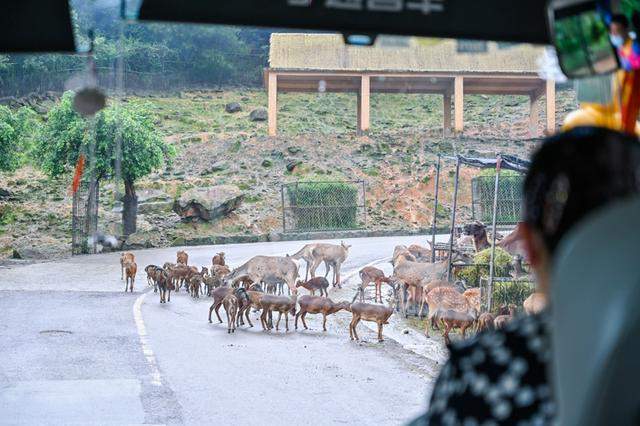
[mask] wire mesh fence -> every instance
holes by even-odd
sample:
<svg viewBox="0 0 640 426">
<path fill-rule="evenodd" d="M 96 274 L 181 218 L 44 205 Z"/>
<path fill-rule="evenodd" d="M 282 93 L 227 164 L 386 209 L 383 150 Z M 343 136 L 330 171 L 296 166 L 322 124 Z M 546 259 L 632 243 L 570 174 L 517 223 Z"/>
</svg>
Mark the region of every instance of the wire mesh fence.
<svg viewBox="0 0 640 426">
<path fill-rule="evenodd" d="M 501 174 L 499 181 L 498 192 L 498 200 L 496 216 L 496 224 L 515 224 L 521 219 L 522 211 L 523 193 L 522 189 L 524 181 L 524 175 L 507 175 Z M 472 179 L 472 215 L 473 219 L 485 223 L 492 223 L 493 215 L 493 205 L 495 189 L 495 176 L 479 176 Z"/>
<path fill-rule="evenodd" d="M 366 225 L 366 198 L 364 181 L 316 181 L 314 182 L 298 182 L 283 184 L 281 188 L 283 217 L 282 224 L 284 232 L 313 231 L 344 230 L 363 229 Z"/>
<path fill-rule="evenodd" d="M 488 311 L 495 313 L 499 311 L 501 307 L 507 307 L 513 304 L 516 308 L 520 308 L 527 297 L 535 291 L 535 283 L 530 277 L 518 278 L 503 277 L 495 278 L 491 286 L 487 277 L 482 277 L 480 282 L 482 305 Z"/>
</svg>

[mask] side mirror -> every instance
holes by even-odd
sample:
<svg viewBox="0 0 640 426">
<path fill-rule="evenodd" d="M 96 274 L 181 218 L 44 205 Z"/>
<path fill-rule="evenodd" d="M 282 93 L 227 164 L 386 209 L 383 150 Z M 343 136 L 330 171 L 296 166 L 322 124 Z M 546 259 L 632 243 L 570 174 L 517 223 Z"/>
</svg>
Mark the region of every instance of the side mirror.
<svg viewBox="0 0 640 426">
<path fill-rule="evenodd" d="M 556 49 L 561 69 L 566 76 L 573 79 L 609 73 L 617 69 L 619 65 L 617 54 L 609 39 L 609 32 L 606 24 L 597 8 L 596 0 L 552 0 L 548 7 L 548 15 L 550 34 Z"/>
</svg>

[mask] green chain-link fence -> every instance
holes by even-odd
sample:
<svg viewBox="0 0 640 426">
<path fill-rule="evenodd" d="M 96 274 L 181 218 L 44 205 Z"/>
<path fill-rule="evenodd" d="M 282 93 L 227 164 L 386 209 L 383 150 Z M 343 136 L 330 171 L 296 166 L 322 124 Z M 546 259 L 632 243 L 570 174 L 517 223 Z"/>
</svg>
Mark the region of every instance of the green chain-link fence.
<svg viewBox="0 0 640 426">
<path fill-rule="evenodd" d="M 520 220 L 522 212 L 522 205 L 523 197 L 522 188 L 524 181 L 524 176 L 517 174 L 508 174 L 502 172 L 499 180 L 497 213 L 496 224 L 515 224 Z M 495 175 L 477 176 L 472 179 L 472 215 L 474 220 L 478 220 L 486 224 L 491 224 L 493 217 L 493 206 L 495 183 Z"/>
<path fill-rule="evenodd" d="M 298 182 L 282 184 L 282 193 L 283 229 L 286 232 L 360 229 L 366 225 L 365 181 L 315 181 L 313 182 Z"/>
</svg>

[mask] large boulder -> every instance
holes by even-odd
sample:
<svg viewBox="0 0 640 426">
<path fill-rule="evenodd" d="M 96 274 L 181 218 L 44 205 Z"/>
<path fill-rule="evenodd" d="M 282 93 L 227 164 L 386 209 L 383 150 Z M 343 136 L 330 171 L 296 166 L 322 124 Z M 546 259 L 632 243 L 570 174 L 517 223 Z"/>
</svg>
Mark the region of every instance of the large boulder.
<svg viewBox="0 0 640 426">
<path fill-rule="evenodd" d="M 195 188 L 185 191 L 179 198 L 175 200 L 173 208 L 176 213 L 185 221 L 195 221 L 200 220 L 208 222 L 227 216 L 239 206 L 245 196 L 237 187 L 229 185 L 220 185 L 208 188 Z"/>
<path fill-rule="evenodd" d="M 228 113 L 234 113 L 239 112 L 243 109 L 242 108 L 240 104 L 236 102 L 232 102 L 225 105 L 225 111 Z"/>
<path fill-rule="evenodd" d="M 268 113 L 266 108 L 257 108 L 251 111 L 249 117 L 250 121 L 266 121 L 268 117 Z"/>
</svg>

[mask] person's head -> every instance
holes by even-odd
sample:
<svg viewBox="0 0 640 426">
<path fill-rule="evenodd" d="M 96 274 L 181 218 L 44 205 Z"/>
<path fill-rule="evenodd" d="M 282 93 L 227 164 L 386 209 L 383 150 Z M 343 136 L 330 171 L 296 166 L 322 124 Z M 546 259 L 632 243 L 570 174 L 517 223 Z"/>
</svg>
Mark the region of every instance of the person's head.
<svg viewBox="0 0 640 426">
<path fill-rule="evenodd" d="M 611 21 L 609 27 L 610 38 L 613 45 L 618 48 L 622 46 L 629 37 L 629 22 L 626 16 L 622 14 L 617 14 L 612 16 Z"/>
<path fill-rule="evenodd" d="M 551 261 L 559 243 L 571 229 L 588 215 L 602 207 L 640 192 L 640 143 L 636 137 L 603 128 L 580 127 L 548 138 L 534 155 L 524 185 L 524 218 L 523 231 L 528 258 L 538 277 L 538 283 L 542 291 L 548 290 Z"/>
</svg>

